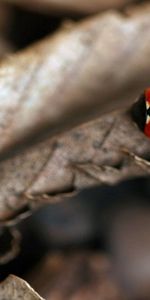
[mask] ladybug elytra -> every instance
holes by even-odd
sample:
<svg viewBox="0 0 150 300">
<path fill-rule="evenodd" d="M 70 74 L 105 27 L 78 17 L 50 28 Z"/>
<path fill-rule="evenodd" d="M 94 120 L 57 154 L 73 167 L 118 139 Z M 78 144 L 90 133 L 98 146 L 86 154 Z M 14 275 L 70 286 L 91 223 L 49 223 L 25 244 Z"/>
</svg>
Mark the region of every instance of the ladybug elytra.
<svg viewBox="0 0 150 300">
<path fill-rule="evenodd" d="M 146 88 L 148 89 L 145 89 L 144 93 L 139 97 L 138 101 L 133 104 L 131 111 L 132 117 L 133 119 L 141 130 L 146 136 L 150 138 L 150 88 Z"/>
<path fill-rule="evenodd" d="M 146 110 L 145 123 L 144 131 L 145 135 L 149 137 L 150 139 L 150 88 L 149 88 L 145 90 L 145 104 L 146 108 L 145 106 Z"/>
</svg>

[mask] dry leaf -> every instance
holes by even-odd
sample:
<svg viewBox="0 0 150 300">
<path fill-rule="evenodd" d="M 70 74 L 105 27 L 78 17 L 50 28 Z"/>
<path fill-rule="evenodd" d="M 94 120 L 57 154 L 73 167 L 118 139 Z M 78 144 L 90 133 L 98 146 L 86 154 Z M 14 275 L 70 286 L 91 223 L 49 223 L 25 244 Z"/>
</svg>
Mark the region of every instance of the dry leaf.
<svg viewBox="0 0 150 300">
<path fill-rule="evenodd" d="M 0 299 L 3 300 L 21 300 L 19 299 L 26 300 L 45 300 L 39 296 L 25 281 L 15 276 L 11 275 L 5 280 L 5 281 L 0 284 Z"/>
<path fill-rule="evenodd" d="M 93 122 L 88 123 L 76 128 L 65 134 L 58 136 L 58 138 L 48 140 L 29 151 L 1 163 L 0 168 L 0 220 L 5 221 L 14 216 L 27 205 L 33 205 L 37 206 L 46 202 L 56 202 L 77 192 L 83 188 L 104 183 L 113 184 L 121 180 L 135 176 L 146 175 L 150 173 L 150 166 L 146 159 L 149 158 L 150 140 L 141 132 L 133 121 L 130 113 L 120 111 L 105 116 Z M 139 159 L 139 157 L 145 158 L 145 160 Z"/>
<path fill-rule="evenodd" d="M 50 136 L 82 121 L 88 117 L 93 106 L 93 113 L 90 117 L 94 115 L 95 109 L 100 108 L 97 114 L 102 114 L 118 106 L 129 103 L 128 95 L 134 94 L 138 89 L 136 80 L 140 80 L 142 75 L 143 79 L 148 82 L 148 76 L 144 77 L 143 74 L 149 73 L 149 12 L 150 6 L 148 5 L 146 10 L 134 10 L 130 13 L 131 17 L 125 19 L 119 14 L 107 14 L 92 19 L 70 29 L 42 42 L 19 54 L 13 56 L 0 65 L 0 112 L 1 116 L 0 147 L 3 151 L 15 145 L 19 151 L 18 143 L 24 141 L 24 134 L 28 137 L 29 133 L 40 135 L 47 127 Z M 20 213 L 33 204 L 37 207 L 40 203 L 60 201 L 64 198 L 72 195 L 82 188 L 92 185 L 105 183 L 113 184 L 123 179 L 134 176 L 149 174 L 150 170 L 148 161 L 149 157 L 150 142 L 133 122 L 131 114 L 121 111 L 114 113 L 108 114 L 95 121 L 76 128 L 67 133 L 45 141 L 31 149 L 20 154 L 0 164 L 0 221 L 6 221 Z M 132 81 L 133 89 L 127 89 Z M 83 58 L 86 52 L 86 59 L 83 64 Z M 97 58 L 100 64 L 100 69 Z"/>
<path fill-rule="evenodd" d="M 46 136 L 51 137 L 65 129 L 108 112 L 114 109 L 127 105 L 132 102 L 136 95 L 138 95 L 145 86 L 150 84 L 150 68 L 149 64 L 150 46 L 150 5 L 147 5 L 140 13 L 132 12 L 128 18 L 118 13 L 107 13 L 87 20 L 76 25 L 71 29 L 63 29 L 57 34 L 28 49 L 9 58 L 0 65 L 0 150 L 1 158 L 12 153 L 13 149 L 18 150 L 28 143 L 34 143 Z"/>
<path fill-rule="evenodd" d="M 113 13 L 92 19 L 75 26 L 71 29 L 63 30 L 57 35 L 40 43 L 21 53 L 9 58 L 0 65 L 0 144 L 1 158 L 7 157 L 12 154 L 14 150 L 19 152 L 22 147 L 40 140 L 46 136 L 48 139 L 32 148 L 6 160 L 0 163 L 0 222 L 6 222 L 18 215 L 27 208 L 50 202 L 55 202 L 72 195 L 83 188 L 104 183 L 113 184 L 125 178 L 150 174 L 149 150 L 150 142 L 137 127 L 133 120 L 130 112 L 120 111 L 102 116 L 114 109 L 129 104 L 132 100 L 146 84 L 149 84 L 149 27 L 150 23 L 149 19 L 150 5 L 146 8 L 139 12 L 132 11 L 126 19 L 121 15 Z M 59 277 L 55 272 L 54 287 L 49 290 L 49 282 L 45 284 L 45 275 L 43 270 L 44 283 L 40 286 L 48 299 L 67 299 L 82 299 L 105 298 L 120 299 L 120 295 L 115 285 L 104 277 L 100 256 L 90 257 L 86 254 L 61 260 L 60 270 L 56 262 L 56 269 L 59 269 Z M 0 286 L 0 299 L 5 300 L 43 300 L 25 281 L 14 276 L 9 276 Z M 63 131 L 90 119 L 94 118 L 101 114 L 100 119 L 85 124 L 60 135 Z M 11 251 L 3 259 L 4 263 L 14 255 Z M 50 266 L 55 262 L 50 259 Z M 15 254 L 16 248 L 12 247 Z M 66 276 L 64 280 L 64 268 Z"/>
</svg>

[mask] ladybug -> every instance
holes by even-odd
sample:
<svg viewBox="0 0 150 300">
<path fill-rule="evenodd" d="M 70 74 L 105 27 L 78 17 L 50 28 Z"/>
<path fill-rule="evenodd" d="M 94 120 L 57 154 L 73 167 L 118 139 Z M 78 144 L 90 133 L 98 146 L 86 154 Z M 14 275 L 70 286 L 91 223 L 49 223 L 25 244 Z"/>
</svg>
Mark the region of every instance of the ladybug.
<svg viewBox="0 0 150 300">
<path fill-rule="evenodd" d="M 146 110 L 145 123 L 144 132 L 146 136 L 150 137 L 150 88 L 149 88 L 145 90 L 145 104 Z"/>
<path fill-rule="evenodd" d="M 135 104 L 133 105 L 132 110 L 132 116 L 134 120 L 142 131 L 143 131 L 146 136 L 150 138 L 150 88 L 147 88 Z"/>
</svg>

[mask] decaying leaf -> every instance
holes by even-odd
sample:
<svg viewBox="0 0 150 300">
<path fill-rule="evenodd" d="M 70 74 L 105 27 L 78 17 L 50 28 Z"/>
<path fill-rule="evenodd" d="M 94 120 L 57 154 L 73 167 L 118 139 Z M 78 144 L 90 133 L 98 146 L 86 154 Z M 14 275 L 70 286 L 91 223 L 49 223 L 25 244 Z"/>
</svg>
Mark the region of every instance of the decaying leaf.
<svg viewBox="0 0 150 300">
<path fill-rule="evenodd" d="M 68 12 L 83 14 L 89 14 L 96 13 L 103 10 L 111 8 L 121 8 L 126 5 L 132 2 L 136 2 L 133 0 L 91 0 L 82 1 L 78 0 L 30 0 L 3 0 L 3 2 L 16 4 L 24 7 L 41 11 L 41 10 L 47 13 L 58 13 L 63 12 L 61 13 Z"/>
<path fill-rule="evenodd" d="M 104 183 L 113 184 L 121 180 L 135 176 L 146 175 L 150 173 L 150 167 L 147 161 L 149 158 L 150 140 L 142 133 L 133 121 L 130 112 L 118 111 L 83 125 L 53 139 L 47 140 L 43 143 L 36 146 L 31 150 L 18 155 L 0 164 L 0 220 L 5 221 L 14 216 L 25 206 L 33 204 L 37 206 L 46 202 L 54 202 L 59 201 L 66 197 L 70 196 L 83 188 Z"/>
<path fill-rule="evenodd" d="M 129 105 L 141 91 L 145 86 L 150 84 L 150 20 L 149 16 L 150 10 L 150 5 L 147 5 L 140 13 L 135 10 L 127 17 L 115 12 L 103 14 L 84 21 L 74 26 L 70 29 L 63 29 L 57 34 L 20 53 L 10 57 L 0 65 L 0 150 L 1 158 L 10 154 L 14 149 L 18 151 L 25 145 L 29 143 L 33 143 L 40 140 L 45 136 L 51 137 L 73 126 L 120 107 Z"/>
<path fill-rule="evenodd" d="M 11 275 L 7 278 L 7 279 L 0 284 L 0 299 L 3 300 L 21 300 L 19 299 L 26 300 L 45 300 L 39 296 L 25 281 L 15 276 Z"/>
</svg>

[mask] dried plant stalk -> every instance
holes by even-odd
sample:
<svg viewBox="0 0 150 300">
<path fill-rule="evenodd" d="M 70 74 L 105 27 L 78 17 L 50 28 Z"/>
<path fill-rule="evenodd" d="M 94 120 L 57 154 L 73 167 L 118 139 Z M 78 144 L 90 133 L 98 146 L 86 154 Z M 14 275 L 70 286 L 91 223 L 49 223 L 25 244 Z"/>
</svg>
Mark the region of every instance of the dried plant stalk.
<svg viewBox="0 0 150 300">
<path fill-rule="evenodd" d="M 113 13 L 105 14 L 87 20 L 74 26 L 70 29 L 63 29 L 52 38 L 48 38 L 34 46 L 20 53 L 11 57 L 0 65 L 0 109 L 1 113 L 0 124 L 0 154 L 4 156 L 16 148 L 18 150 L 26 144 L 35 142 L 45 136 L 52 136 L 66 129 L 103 114 L 120 107 L 129 105 L 145 86 L 150 84 L 150 63 L 149 59 L 150 49 L 150 19 L 149 17 L 150 7 L 149 5 L 139 12 L 133 11 L 131 16 L 125 19 L 121 14 Z"/>
</svg>

